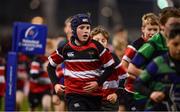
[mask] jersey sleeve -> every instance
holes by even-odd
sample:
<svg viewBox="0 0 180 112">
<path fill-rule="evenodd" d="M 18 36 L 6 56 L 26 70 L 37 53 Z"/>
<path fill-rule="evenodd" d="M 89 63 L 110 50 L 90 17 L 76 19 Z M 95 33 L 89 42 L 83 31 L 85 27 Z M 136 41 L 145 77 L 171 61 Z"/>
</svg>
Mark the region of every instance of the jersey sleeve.
<svg viewBox="0 0 180 112">
<path fill-rule="evenodd" d="M 99 43 L 100 42 L 94 41 L 95 45 L 96 44 L 99 54 L 99 58 L 104 68 L 106 68 L 111 66 L 115 63 L 114 62 L 112 55 L 109 51 L 109 50 L 103 47 L 104 46 Z"/>
<path fill-rule="evenodd" d="M 140 75 L 136 80 L 135 83 L 135 90 L 145 95 L 149 96 L 151 94 L 152 90 L 152 87 L 150 90 L 149 86 L 153 83 L 152 82 L 156 76 L 157 75 L 158 75 L 159 68 L 158 65 L 154 59 L 146 68 Z"/>
<path fill-rule="evenodd" d="M 149 62 L 155 50 L 156 49 L 152 46 L 153 45 L 149 43 L 145 43 L 138 51 L 135 56 L 134 58 L 133 58 L 131 63 L 135 65 L 136 67 L 141 68 L 142 67 Z"/>
<path fill-rule="evenodd" d="M 56 66 L 64 61 L 63 52 L 63 50 L 64 46 L 62 46 L 60 47 L 49 56 L 48 59 L 51 66 L 56 67 Z"/>
<path fill-rule="evenodd" d="M 136 53 L 137 52 L 136 48 L 131 45 L 128 45 L 126 51 L 125 49 L 125 53 L 122 59 L 128 62 L 129 64 Z"/>
</svg>

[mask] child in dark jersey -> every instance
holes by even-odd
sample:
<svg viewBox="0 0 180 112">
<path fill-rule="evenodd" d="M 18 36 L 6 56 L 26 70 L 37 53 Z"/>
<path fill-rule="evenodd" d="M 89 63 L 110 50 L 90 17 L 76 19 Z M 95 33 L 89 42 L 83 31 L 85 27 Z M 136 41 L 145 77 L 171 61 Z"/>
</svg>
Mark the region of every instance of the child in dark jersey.
<svg viewBox="0 0 180 112">
<path fill-rule="evenodd" d="M 93 40 L 92 41 L 90 37 L 91 21 L 89 15 L 85 14 L 78 14 L 74 16 L 73 15 L 71 22 L 71 26 L 73 33 L 72 31 L 73 34 L 70 41 L 61 46 L 53 53 L 49 56 L 48 74 L 54 86 L 56 93 L 61 93 L 65 91 L 67 106 L 67 107 L 69 111 L 83 111 L 88 110 L 92 111 L 95 110 L 99 110 L 101 106 L 101 91 L 100 87 L 113 71 L 114 69 L 114 60 L 113 60 L 111 55 L 108 50 L 107 50 L 98 42 Z M 65 66 L 64 73 L 64 85 L 59 84 L 59 80 L 56 75 L 55 72 L 56 66 L 64 61 Z M 100 74 L 100 69 L 102 65 L 106 68 L 103 74 Z"/>
</svg>

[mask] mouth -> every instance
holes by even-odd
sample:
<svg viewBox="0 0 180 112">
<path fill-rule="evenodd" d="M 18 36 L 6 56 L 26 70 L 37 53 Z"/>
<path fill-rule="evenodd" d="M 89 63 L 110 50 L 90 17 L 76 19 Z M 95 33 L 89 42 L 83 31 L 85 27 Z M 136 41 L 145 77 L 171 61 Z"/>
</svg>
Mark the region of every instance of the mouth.
<svg viewBox="0 0 180 112">
<path fill-rule="evenodd" d="M 86 34 L 82 36 L 84 37 L 83 38 L 85 39 L 89 37 L 90 36 Z"/>
</svg>

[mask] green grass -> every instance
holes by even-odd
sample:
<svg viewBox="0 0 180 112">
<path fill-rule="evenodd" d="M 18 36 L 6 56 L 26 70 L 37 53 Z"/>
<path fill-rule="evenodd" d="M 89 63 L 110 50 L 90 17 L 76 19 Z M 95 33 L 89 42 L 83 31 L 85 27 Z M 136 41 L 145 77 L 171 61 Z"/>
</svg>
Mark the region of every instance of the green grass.
<svg viewBox="0 0 180 112">
<path fill-rule="evenodd" d="M 20 111 L 29 111 L 29 106 L 28 99 L 29 98 L 25 97 L 23 102 L 20 106 Z M 4 97 L 3 97 L 1 98 L 0 99 L 0 111 L 4 111 L 4 107 L 5 103 Z M 38 111 L 42 111 L 42 109 L 41 105 L 39 105 L 36 110 Z"/>
<path fill-rule="evenodd" d="M 23 111 L 28 111 L 29 110 L 29 106 L 27 97 L 26 96 L 23 102 L 20 106 L 20 110 Z M 4 98 L 1 98 L 0 101 L 1 102 L 0 105 L 0 111 L 4 111 L 4 108 L 5 102 Z"/>
</svg>

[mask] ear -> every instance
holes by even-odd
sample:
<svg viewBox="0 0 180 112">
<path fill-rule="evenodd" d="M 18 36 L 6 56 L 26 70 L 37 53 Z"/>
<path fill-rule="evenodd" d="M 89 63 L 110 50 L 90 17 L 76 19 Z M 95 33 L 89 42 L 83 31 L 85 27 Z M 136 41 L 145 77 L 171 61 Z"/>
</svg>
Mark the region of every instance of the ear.
<svg viewBox="0 0 180 112">
<path fill-rule="evenodd" d="M 164 31 L 165 27 L 164 25 L 160 25 L 160 30 Z"/>
</svg>

